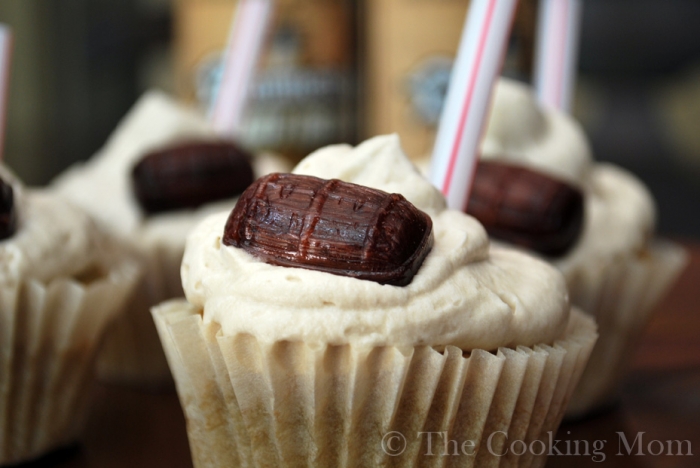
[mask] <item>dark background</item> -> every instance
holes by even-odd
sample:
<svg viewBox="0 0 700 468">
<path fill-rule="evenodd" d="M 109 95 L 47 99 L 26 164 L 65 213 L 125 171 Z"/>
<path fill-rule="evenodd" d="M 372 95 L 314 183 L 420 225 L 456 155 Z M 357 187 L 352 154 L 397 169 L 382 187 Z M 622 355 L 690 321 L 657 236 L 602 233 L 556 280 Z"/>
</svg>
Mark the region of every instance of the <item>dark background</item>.
<svg viewBox="0 0 700 468">
<path fill-rule="evenodd" d="M 9 107 L 6 161 L 28 184 L 43 185 L 72 162 L 88 158 L 103 142 L 140 93 L 151 86 L 172 89 L 170 48 L 171 2 L 167 0 L 11 0 L 0 3 L 0 20 L 14 26 L 15 46 Z M 574 112 L 588 132 L 597 159 L 616 162 L 640 176 L 653 192 L 659 207 L 659 232 L 677 238 L 700 238 L 700 220 L 698 205 L 700 198 L 700 0 L 585 0 L 580 55 L 580 74 Z"/>
</svg>

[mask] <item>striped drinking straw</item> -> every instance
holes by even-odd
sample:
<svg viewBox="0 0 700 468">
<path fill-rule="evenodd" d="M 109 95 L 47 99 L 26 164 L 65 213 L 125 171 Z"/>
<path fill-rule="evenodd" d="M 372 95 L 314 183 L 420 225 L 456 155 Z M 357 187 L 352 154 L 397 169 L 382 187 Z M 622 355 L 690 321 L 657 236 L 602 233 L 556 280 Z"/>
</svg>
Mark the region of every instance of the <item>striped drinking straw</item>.
<svg viewBox="0 0 700 468">
<path fill-rule="evenodd" d="M 450 208 L 465 211 L 467 204 L 477 160 L 477 152 L 490 102 L 493 86 L 502 64 L 518 0 L 472 0 L 470 5 L 439 126 L 431 163 L 431 182 L 443 192 Z"/>
<path fill-rule="evenodd" d="M 541 104 L 567 112 L 571 109 L 572 98 L 574 90 L 577 64 L 583 1 L 579 0 L 540 0 L 537 24 L 536 51 L 535 56 L 534 81 L 538 99 Z"/>
<path fill-rule="evenodd" d="M 5 24 L 0 24 L 0 160 L 2 160 L 4 153 L 4 148 L 6 128 L 8 97 L 9 86 L 13 44 L 13 38 L 11 28 Z"/>
<path fill-rule="evenodd" d="M 236 136 L 240 130 L 241 121 L 248 99 L 254 77 L 274 8 L 274 0 L 239 0 L 233 19 L 226 50 L 224 56 L 222 77 L 210 108 L 209 116 L 215 128 L 222 134 Z"/>
</svg>

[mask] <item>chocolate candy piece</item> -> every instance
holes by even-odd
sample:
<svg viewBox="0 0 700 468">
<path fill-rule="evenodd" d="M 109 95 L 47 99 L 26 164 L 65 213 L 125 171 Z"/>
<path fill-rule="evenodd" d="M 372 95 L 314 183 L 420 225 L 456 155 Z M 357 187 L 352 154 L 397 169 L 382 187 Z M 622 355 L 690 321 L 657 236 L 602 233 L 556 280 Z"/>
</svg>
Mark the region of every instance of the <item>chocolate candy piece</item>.
<svg viewBox="0 0 700 468">
<path fill-rule="evenodd" d="M 233 197 L 240 194 L 254 179 L 249 155 L 231 142 L 187 142 L 155 151 L 147 155 L 134 167 L 132 175 L 136 197 L 144 210 L 150 213 L 185 208 L 193 208 L 209 202 Z"/>
<path fill-rule="evenodd" d="M 15 197 L 12 190 L 12 186 L 0 178 L 0 240 L 5 239 L 13 235 L 17 229 L 17 217 L 15 214 Z"/>
<path fill-rule="evenodd" d="M 10 237 L 16 232 L 16 211 L 14 201 L 13 187 L 0 178 L 0 240 L 2 240 Z"/>
<path fill-rule="evenodd" d="M 273 265 L 299 267 L 388 284 L 402 286 L 409 284 L 432 246 L 432 222 L 429 216 L 416 208 L 402 196 L 334 179 L 326 180 L 310 176 L 274 173 L 259 179 L 244 192 L 230 216 L 225 227 L 223 241 L 225 245 L 239 247 Z"/>
<path fill-rule="evenodd" d="M 584 213 L 584 200 L 581 191 L 575 187 L 544 174 L 530 169 L 505 163 L 489 161 L 480 161 L 477 167 L 472 192 L 468 204 L 467 213 L 475 217 L 481 222 L 492 237 L 499 239 L 554 257 L 563 255 L 576 243 L 582 230 Z"/>
</svg>

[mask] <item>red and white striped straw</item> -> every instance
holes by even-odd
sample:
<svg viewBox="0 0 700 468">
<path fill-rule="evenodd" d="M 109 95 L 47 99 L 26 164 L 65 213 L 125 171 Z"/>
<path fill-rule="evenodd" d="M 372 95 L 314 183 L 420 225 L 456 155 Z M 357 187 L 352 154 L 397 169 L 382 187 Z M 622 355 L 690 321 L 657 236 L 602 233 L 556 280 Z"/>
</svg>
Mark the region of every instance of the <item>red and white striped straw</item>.
<svg viewBox="0 0 700 468">
<path fill-rule="evenodd" d="M 575 84 L 583 3 L 583 0 L 540 0 L 537 29 L 534 78 L 535 87 L 540 103 L 566 112 L 570 112 Z"/>
<path fill-rule="evenodd" d="M 239 0 L 233 19 L 226 51 L 224 55 L 222 78 L 210 109 L 210 119 L 215 127 L 220 133 L 235 136 L 239 132 L 241 121 L 248 99 L 259 59 L 272 15 L 275 0 Z"/>
<path fill-rule="evenodd" d="M 441 118 L 431 163 L 431 182 L 441 189 L 450 208 L 465 211 L 467 205 L 477 158 L 477 150 L 481 138 L 495 80 L 501 68 L 518 0 L 472 0 L 470 5 Z"/>
<path fill-rule="evenodd" d="M 13 38 L 11 28 L 5 24 L 0 24 L 0 160 L 2 160 L 4 155 L 4 146 L 6 130 L 6 124 L 9 86 L 12 55 L 13 43 Z"/>
</svg>

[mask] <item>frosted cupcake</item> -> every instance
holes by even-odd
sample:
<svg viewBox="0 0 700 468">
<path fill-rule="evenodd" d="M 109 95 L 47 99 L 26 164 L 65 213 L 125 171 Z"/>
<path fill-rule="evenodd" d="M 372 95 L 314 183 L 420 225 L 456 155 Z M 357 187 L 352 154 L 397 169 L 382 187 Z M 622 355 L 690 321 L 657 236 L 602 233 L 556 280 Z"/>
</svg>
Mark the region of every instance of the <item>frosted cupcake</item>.
<svg viewBox="0 0 700 468">
<path fill-rule="evenodd" d="M 0 465 L 16 463 L 36 458 L 52 450 L 77 441 L 88 405 L 95 357 L 106 328 L 123 306 L 138 277 L 138 269 L 135 263 L 124 256 L 96 227 L 88 215 L 52 194 L 42 191 L 25 191 L 12 175 L 0 167 Z"/>
<path fill-rule="evenodd" d="M 477 171 L 475 188 L 468 211 L 482 220 L 491 234 L 507 241 L 516 241 L 517 234 L 499 232 L 494 216 L 476 206 L 479 191 L 493 192 L 493 181 L 488 176 L 488 161 L 503 162 L 536 170 L 579 190 L 584 200 L 583 221 L 580 234 L 569 238 L 567 247 L 547 250 L 551 242 L 535 247 L 533 251 L 537 252 L 561 270 L 566 278 L 573 304 L 594 316 L 598 322 L 600 337 L 580 385 L 571 403 L 569 415 L 576 416 L 611 402 L 615 397 L 626 368 L 632 347 L 648 320 L 649 314 L 677 277 L 685 263 L 685 254 L 677 246 L 654 239 L 655 211 L 653 199 L 644 185 L 628 172 L 614 165 L 594 162 L 584 132 L 569 116 L 558 111 L 541 109 L 528 87 L 503 78 L 497 85 L 493 105 L 482 148 L 482 158 L 487 163 Z M 534 244 L 524 239 L 520 244 L 532 250 Z"/>
<path fill-rule="evenodd" d="M 507 447 L 517 439 L 534 446 L 558 425 L 596 337 L 594 321 L 570 308 L 563 276 L 548 264 L 511 249 L 491 246 L 483 227 L 470 216 L 446 209 L 444 199 L 404 156 L 395 136 L 373 138 L 356 148 L 343 145 L 322 149 L 302 161 L 292 175 L 274 175 L 260 179 L 244 193 L 233 212 L 221 212 L 205 219 L 189 236 L 181 271 L 187 301 L 168 302 L 152 310 L 188 422 L 188 433 L 195 466 L 426 466 L 443 463 L 480 466 L 502 463 L 542 466 L 545 460 L 538 451 L 519 456 Z M 461 451 L 447 456 L 431 451 L 432 440 L 420 433 L 444 433 Z"/>
<path fill-rule="evenodd" d="M 100 223 L 119 235 L 140 260 L 146 273 L 138 291 L 132 299 L 127 315 L 118 320 L 108 335 L 98 362 L 99 376 L 105 380 L 126 383 L 158 385 L 170 381 L 169 371 L 148 308 L 162 300 L 182 296 L 179 269 L 187 232 L 209 213 L 232 207 L 238 194 L 257 176 L 288 167 L 282 159 L 271 155 L 262 154 L 252 158 L 230 142 L 222 141 L 205 118 L 197 112 L 177 103 L 163 93 L 153 91 L 145 94 L 123 120 L 102 149 L 87 163 L 71 168 L 52 184 L 56 191 L 93 215 Z M 233 183 L 225 184 L 227 176 L 233 176 Z"/>
</svg>

